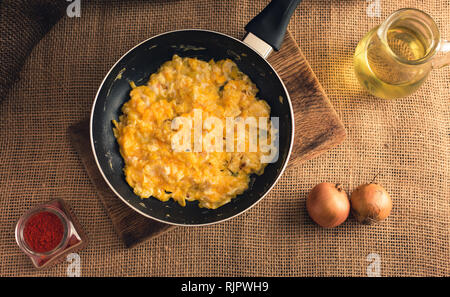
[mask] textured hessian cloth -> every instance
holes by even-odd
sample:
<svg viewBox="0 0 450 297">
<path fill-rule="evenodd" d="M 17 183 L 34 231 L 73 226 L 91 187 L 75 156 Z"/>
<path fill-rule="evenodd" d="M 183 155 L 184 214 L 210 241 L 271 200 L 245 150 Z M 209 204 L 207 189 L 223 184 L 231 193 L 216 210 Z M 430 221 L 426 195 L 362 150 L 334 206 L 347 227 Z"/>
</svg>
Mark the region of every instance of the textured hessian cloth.
<svg viewBox="0 0 450 297">
<path fill-rule="evenodd" d="M 363 0 L 333 1 L 304 0 L 293 16 L 289 28 L 318 77 L 348 131 L 347 140 L 334 150 L 287 171 L 270 194 L 245 214 L 221 224 L 195 228 L 177 228 L 131 250 L 125 249 L 116 234 L 75 151 L 70 144 L 67 129 L 87 116 L 99 85 L 110 67 L 129 49 L 146 38 L 167 31 L 186 28 L 198 28 L 214 30 L 239 38 L 243 37 L 245 24 L 267 4 L 268 0 L 222 1 L 81 1 L 81 18 L 65 16 L 66 3 L 52 6 L 50 1 L 4 1 L 0 5 L 0 97 L 0 267 L 0 275 L 66 275 L 67 262 L 45 271 L 36 271 L 14 242 L 14 223 L 26 209 L 59 196 L 70 203 L 91 240 L 89 246 L 80 253 L 82 275 L 137 276 L 364 276 L 370 263 L 369 253 L 379 254 L 382 276 L 450 276 L 449 173 L 450 68 L 435 70 L 420 90 L 407 98 L 390 101 L 373 98 L 360 87 L 353 73 L 352 56 L 355 46 L 365 33 L 395 10 L 404 7 L 415 7 L 426 11 L 436 20 L 444 37 L 450 38 L 450 1 L 381 1 L 381 18 L 367 15 L 368 2 Z M 391 216 L 380 225 L 360 226 L 352 217 L 339 228 L 323 229 L 312 223 L 305 209 L 305 196 L 314 185 L 322 181 L 341 182 L 349 192 L 361 183 L 370 182 L 378 172 L 378 179 L 392 195 L 394 206 Z M 33 45 L 58 18 L 44 18 L 47 22 L 32 23 L 47 11 L 41 7 L 51 8 L 64 15 L 31 52 Z M 9 46 L 17 49 L 15 54 L 5 55 Z M 23 62 L 19 81 L 14 74 Z M 11 85 L 11 89 L 6 96 L 6 87 Z"/>
</svg>

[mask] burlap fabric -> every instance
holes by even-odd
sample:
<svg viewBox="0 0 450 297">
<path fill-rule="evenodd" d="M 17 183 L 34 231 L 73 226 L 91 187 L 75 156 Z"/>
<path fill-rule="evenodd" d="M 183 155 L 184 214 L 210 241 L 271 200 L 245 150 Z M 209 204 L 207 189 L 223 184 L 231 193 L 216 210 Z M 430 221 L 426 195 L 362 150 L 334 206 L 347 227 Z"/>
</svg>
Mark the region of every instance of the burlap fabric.
<svg viewBox="0 0 450 297">
<path fill-rule="evenodd" d="M 240 38 L 244 35 L 243 26 L 266 5 L 268 1 L 82 1 L 82 14 L 80 18 L 63 17 L 36 47 L 26 61 L 19 80 L 0 104 L 0 276 L 48 275 L 65 276 L 68 263 L 64 263 L 45 271 L 36 271 L 15 244 L 13 231 L 15 222 L 26 209 L 55 197 L 63 198 L 71 204 L 90 239 L 90 245 L 81 252 L 81 275 L 130 276 L 365 276 L 369 263 L 367 256 L 373 252 L 380 256 L 382 276 L 450 276 L 449 197 L 449 128 L 450 69 L 435 70 L 420 91 L 410 97 L 393 101 L 377 99 L 366 94 L 358 84 L 353 74 L 352 53 L 362 35 L 393 11 L 403 7 L 415 7 L 425 10 L 435 18 L 444 36 L 450 36 L 450 1 L 381 1 L 381 18 L 368 16 L 366 10 L 370 3 L 363 0 L 333 1 L 305 0 L 296 11 L 289 27 L 322 84 L 348 131 L 347 140 L 337 148 L 296 168 L 289 169 L 271 193 L 260 203 L 245 214 L 227 222 L 211 226 L 194 228 L 178 228 L 130 250 L 125 249 L 116 234 L 68 138 L 67 128 L 88 115 L 97 89 L 108 69 L 127 50 L 152 35 L 181 28 L 201 28 L 215 30 Z M 359 184 L 370 181 L 380 171 L 378 179 L 392 195 L 394 206 L 391 216 L 384 223 L 374 226 L 359 226 L 352 217 L 340 227 L 329 230 L 318 227 L 309 219 L 305 207 L 305 195 L 316 184 L 323 181 L 341 182 L 349 192 Z"/>
</svg>

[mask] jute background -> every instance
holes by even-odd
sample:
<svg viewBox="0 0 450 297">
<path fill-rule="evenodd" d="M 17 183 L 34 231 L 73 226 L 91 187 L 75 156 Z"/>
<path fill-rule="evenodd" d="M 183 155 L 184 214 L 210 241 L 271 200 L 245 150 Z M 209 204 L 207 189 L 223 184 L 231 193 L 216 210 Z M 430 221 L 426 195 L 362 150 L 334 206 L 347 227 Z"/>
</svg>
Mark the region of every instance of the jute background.
<svg viewBox="0 0 450 297">
<path fill-rule="evenodd" d="M 217 225 L 194 228 L 177 228 L 131 250 L 126 250 L 114 232 L 110 221 L 100 203 L 77 155 L 69 143 L 67 128 L 88 115 L 98 86 L 111 65 L 127 50 L 150 36 L 174 29 L 199 28 L 215 30 L 240 38 L 244 35 L 243 26 L 267 4 L 268 0 L 226 1 L 82 1 L 82 16 L 78 18 L 63 17 L 35 48 L 27 60 L 20 79 L 0 104 L 0 276 L 66 275 L 67 262 L 45 271 L 36 271 L 15 244 L 13 229 L 16 221 L 26 209 L 55 197 L 63 198 L 71 204 L 90 239 L 90 245 L 80 253 L 83 276 L 364 276 L 369 262 L 366 257 L 372 252 L 380 255 L 382 276 L 450 276 L 449 189 L 450 69 L 435 70 L 420 91 L 410 97 L 393 101 L 386 101 L 367 95 L 358 84 L 353 74 L 351 57 L 358 40 L 370 29 L 393 11 L 403 7 L 415 7 L 427 11 L 435 18 L 444 36 L 450 37 L 450 1 L 393 1 L 381 0 L 382 18 L 370 17 L 365 13 L 369 3 L 363 0 L 320 1 L 305 0 L 296 11 L 289 27 L 322 84 L 348 131 L 347 141 L 335 149 L 298 167 L 289 169 L 268 197 L 241 217 Z M 374 226 L 360 226 L 351 218 L 338 228 L 327 230 L 314 225 L 305 211 L 305 195 L 316 184 L 323 181 L 341 182 L 349 192 L 359 184 L 370 181 L 379 172 L 378 179 L 392 195 L 394 206 L 391 216 L 382 224 Z"/>
</svg>

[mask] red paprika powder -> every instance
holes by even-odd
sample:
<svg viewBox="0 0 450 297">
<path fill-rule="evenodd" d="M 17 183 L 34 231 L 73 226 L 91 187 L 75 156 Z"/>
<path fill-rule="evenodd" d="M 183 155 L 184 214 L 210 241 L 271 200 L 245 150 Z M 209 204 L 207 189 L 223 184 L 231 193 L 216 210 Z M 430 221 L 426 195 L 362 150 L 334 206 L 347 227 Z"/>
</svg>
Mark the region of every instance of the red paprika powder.
<svg viewBox="0 0 450 297">
<path fill-rule="evenodd" d="M 62 222 L 60 218 L 55 214 L 48 211 L 44 211 L 33 215 L 27 221 L 23 230 L 23 234 L 25 241 L 29 248 L 36 252 L 41 253 L 45 253 L 50 251 L 57 247 L 61 242 L 63 237 L 64 231 L 64 227 Z"/>
</svg>

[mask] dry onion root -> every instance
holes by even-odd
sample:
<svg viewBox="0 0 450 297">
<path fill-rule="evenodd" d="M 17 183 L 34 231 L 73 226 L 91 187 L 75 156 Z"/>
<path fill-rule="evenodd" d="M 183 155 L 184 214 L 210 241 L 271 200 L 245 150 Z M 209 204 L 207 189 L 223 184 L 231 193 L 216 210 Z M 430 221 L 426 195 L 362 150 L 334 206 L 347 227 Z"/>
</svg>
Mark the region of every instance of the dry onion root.
<svg viewBox="0 0 450 297">
<path fill-rule="evenodd" d="M 347 218 L 350 212 L 350 203 L 347 195 L 340 184 L 324 183 L 320 183 L 314 187 L 308 195 L 306 202 L 307 211 L 312 220 L 322 227 L 329 228 L 335 227 L 343 223 Z"/>
<path fill-rule="evenodd" d="M 379 222 L 388 217 L 392 208 L 392 202 L 389 195 L 381 185 L 374 183 L 366 184 L 360 186 L 353 191 L 350 198 L 352 213 L 358 221 L 363 224 L 371 224 Z"/>
</svg>

